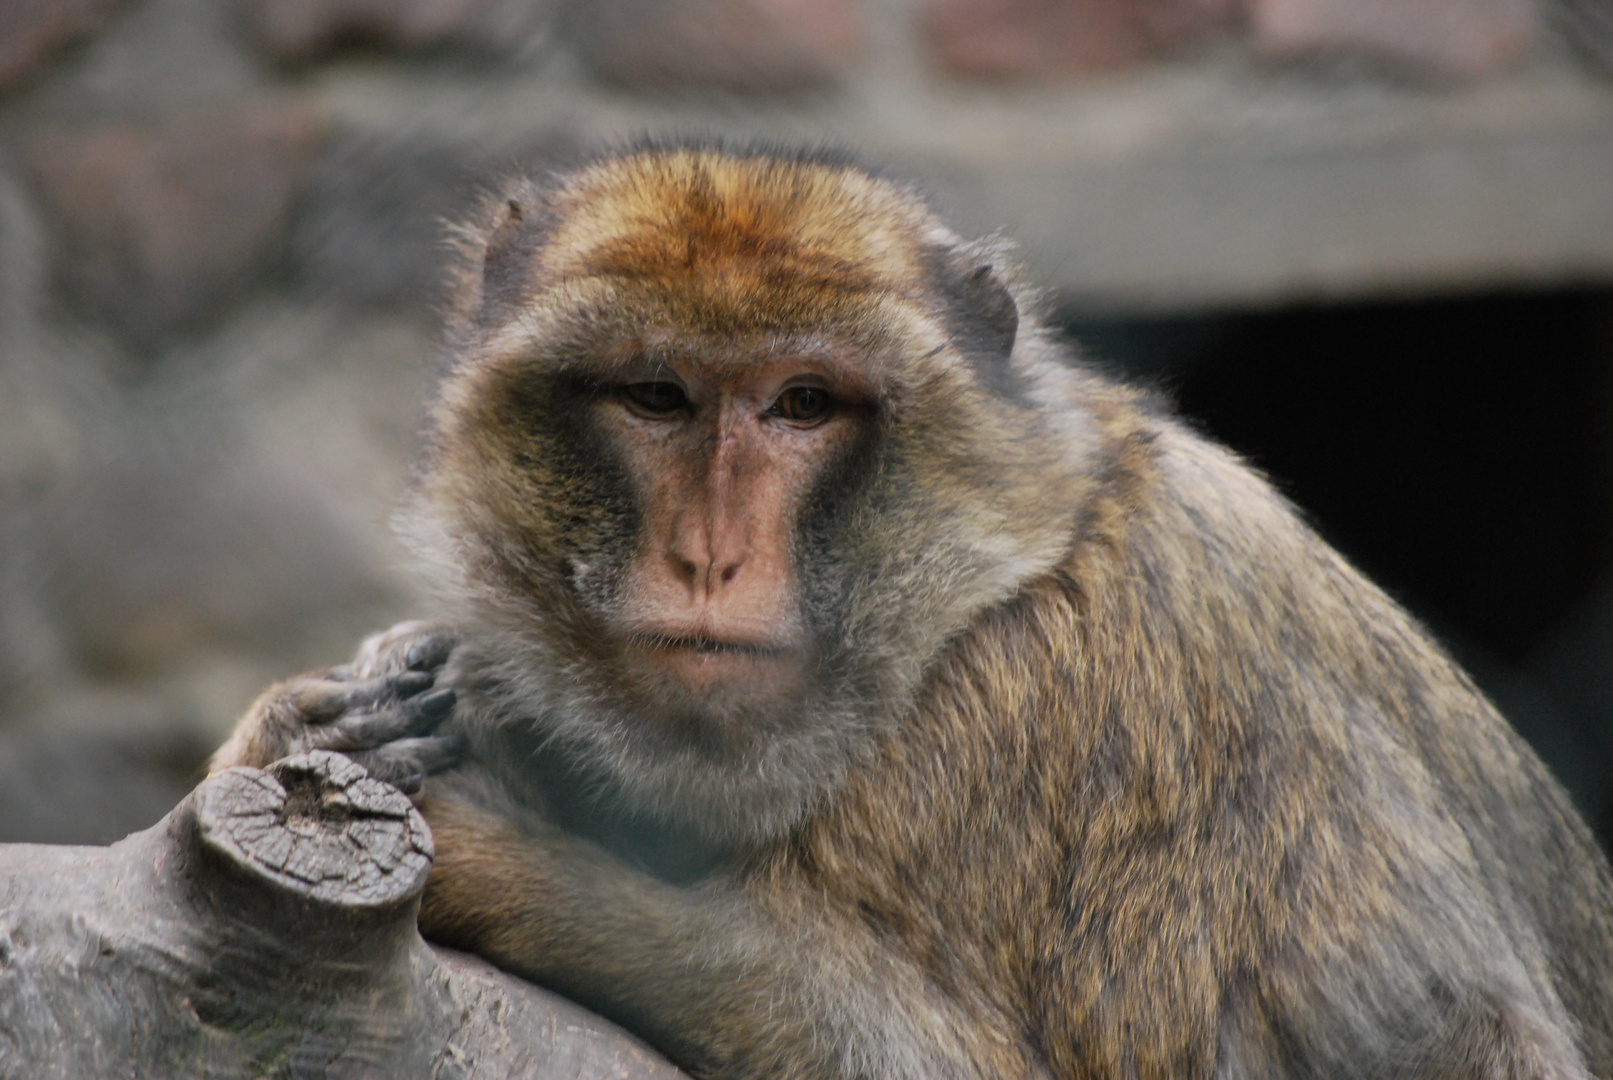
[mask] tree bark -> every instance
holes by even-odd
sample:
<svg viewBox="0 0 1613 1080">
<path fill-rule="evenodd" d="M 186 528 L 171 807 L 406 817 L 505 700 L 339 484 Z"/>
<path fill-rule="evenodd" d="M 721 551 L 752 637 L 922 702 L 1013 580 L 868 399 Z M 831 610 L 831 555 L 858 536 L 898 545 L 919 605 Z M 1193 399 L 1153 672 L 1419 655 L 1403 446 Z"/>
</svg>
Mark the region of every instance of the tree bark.
<svg viewBox="0 0 1613 1080">
<path fill-rule="evenodd" d="M 633 1037 L 568 1001 L 462 954 L 428 946 L 414 925 L 432 854 L 430 832 L 407 798 L 338 754 L 318 752 L 280 761 L 266 770 L 232 769 L 208 779 L 160 823 L 107 848 L 0 845 L 0 1079 L 66 1078 L 461 1077 L 604 1078 L 678 1080 L 680 1073 Z"/>
</svg>

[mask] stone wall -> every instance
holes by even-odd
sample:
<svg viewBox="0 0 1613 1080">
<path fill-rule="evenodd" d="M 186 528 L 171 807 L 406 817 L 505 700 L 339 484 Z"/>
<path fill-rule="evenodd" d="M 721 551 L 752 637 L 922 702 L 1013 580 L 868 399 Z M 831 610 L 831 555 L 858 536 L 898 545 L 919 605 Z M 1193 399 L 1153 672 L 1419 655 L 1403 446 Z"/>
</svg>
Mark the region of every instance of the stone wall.
<svg viewBox="0 0 1613 1080">
<path fill-rule="evenodd" d="M 967 144 L 974 128 L 925 129 L 930 103 L 1011 110 L 1120 85 L 1169 87 L 1185 71 L 1237 71 L 1244 80 L 1303 80 L 1308 94 L 1438 96 L 1535 65 L 1613 63 L 1613 22 L 1590 0 L 999 0 L 0 0 L 0 840 L 106 841 L 156 819 L 193 781 L 202 755 L 270 679 L 344 657 L 361 634 L 424 606 L 385 523 L 403 488 L 436 337 L 432 308 L 444 223 L 484 176 L 503 168 L 535 167 L 603 137 L 690 128 L 790 139 L 865 132 L 870 114 L 889 128 Z M 1116 146 L 1133 137 L 1130 128 L 1100 134 Z"/>
</svg>

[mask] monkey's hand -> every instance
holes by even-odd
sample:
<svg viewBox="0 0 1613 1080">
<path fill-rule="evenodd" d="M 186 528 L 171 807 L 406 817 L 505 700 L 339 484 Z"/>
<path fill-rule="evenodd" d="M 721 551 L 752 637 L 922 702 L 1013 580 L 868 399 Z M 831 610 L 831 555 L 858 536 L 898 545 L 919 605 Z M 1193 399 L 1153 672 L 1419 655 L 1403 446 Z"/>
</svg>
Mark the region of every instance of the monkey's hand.
<svg viewBox="0 0 1613 1080">
<path fill-rule="evenodd" d="M 270 687 L 249 708 L 229 740 L 212 756 L 209 773 L 239 765 L 260 767 L 292 754 L 323 748 L 347 754 L 373 774 L 409 793 L 418 790 L 424 777 L 453 765 L 463 751 L 463 738 L 431 734 L 453 709 L 457 698 L 453 689 L 436 686 L 438 674 L 457 643 L 453 632 L 441 626 L 416 621 L 399 624 L 364 641 L 352 663 L 299 676 Z"/>
<path fill-rule="evenodd" d="M 1009 1046 L 1008 1026 L 982 1033 L 980 1022 L 862 916 L 827 904 L 814 883 L 782 876 L 764 888 L 716 878 L 688 887 L 654 879 L 585 839 L 536 822 L 515 823 L 509 816 L 466 800 L 476 792 L 444 785 L 419 803 L 434 835 L 435 857 L 418 918 L 427 939 L 475 953 L 624 1023 L 693 1075 L 714 1080 L 853 1080 L 965 1080 L 999 1076 L 1048 1077 L 1029 1057 L 1009 1069 L 977 1057 L 980 1046 Z"/>
</svg>

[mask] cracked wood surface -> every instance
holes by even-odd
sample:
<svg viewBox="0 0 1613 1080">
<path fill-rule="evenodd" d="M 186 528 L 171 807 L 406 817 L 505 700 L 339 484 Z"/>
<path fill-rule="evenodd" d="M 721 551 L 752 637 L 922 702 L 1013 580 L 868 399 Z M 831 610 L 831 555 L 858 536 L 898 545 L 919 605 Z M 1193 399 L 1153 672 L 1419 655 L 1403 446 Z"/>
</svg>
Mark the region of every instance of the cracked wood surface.
<svg viewBox="0 0 1613 1080">
<path fill-rule="evenodd" d="M 179 1077 L 505 1077 L 673 1080 L 682 1075 L 635 1038 L 563 998 L 497 971 L 474 957 L 430 947 L 418 936 L 414 920 L 431 861 L 430 832 L 407 799 L 340 755 L 321 752 L 288 759 L 263 770 L 233 769 L 207 780 L 159 824 L 107 848 L 0 845 L 0 1079 Z"/>
</svg>

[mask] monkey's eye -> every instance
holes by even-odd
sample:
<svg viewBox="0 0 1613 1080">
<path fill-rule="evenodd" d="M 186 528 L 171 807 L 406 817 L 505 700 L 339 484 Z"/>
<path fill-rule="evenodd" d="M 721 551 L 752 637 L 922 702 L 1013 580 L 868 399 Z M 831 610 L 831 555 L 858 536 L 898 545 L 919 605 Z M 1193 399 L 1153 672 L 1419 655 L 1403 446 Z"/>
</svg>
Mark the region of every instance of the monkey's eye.
<svg viewBox="0 0 1613 1080">
<path fill-rule="evenodd" d="M 652 415 L 665 416 L 680 410 L 688 405 L 688 399 L 682 387 L 675 383 L 667 382 L 646 382 L 626 385 L 622 391 L 629 401 L 643 411 Z"/>
<path fill-rule="evenodd" d="M 786 389 L 769 409 L 767 414 L 798 422 L 807 422 L 822 419 L 831 411 L 833 401 L 828 392 L 818 387 L 808 386 L 797 386 Z"/>
</svg>

